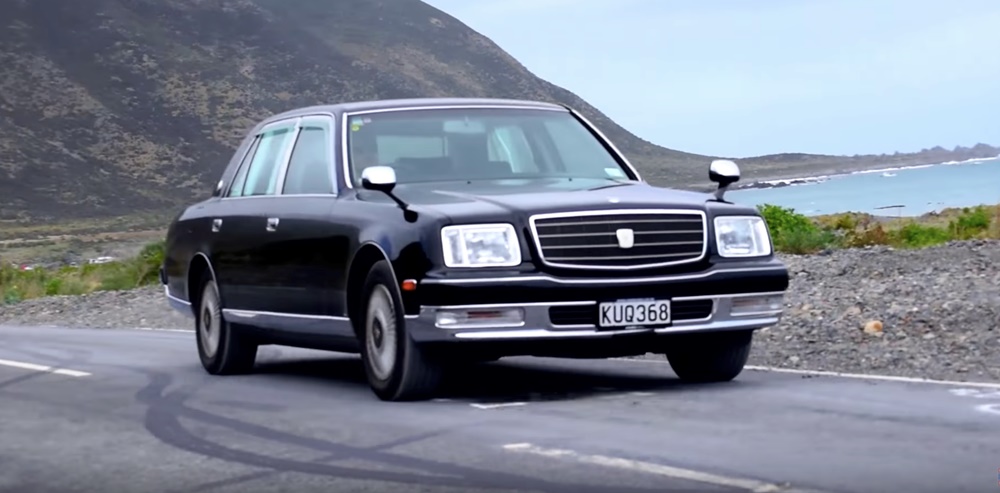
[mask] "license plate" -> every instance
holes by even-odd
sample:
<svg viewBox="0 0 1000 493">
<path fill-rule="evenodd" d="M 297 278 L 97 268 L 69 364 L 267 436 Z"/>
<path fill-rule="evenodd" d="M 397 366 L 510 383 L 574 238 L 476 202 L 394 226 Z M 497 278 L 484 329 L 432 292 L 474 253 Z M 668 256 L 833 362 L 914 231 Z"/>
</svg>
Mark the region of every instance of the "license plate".
<svg viewBox="0 0 1000 493">
<path fill-rule="evenodd" d="M 627 301 L 607 302 L 599 304 L 599 326 L 604 327 L 614 327 L 644 325 L 657 325 L 670 323 L 671 319 L 670 300 L 646 300 L 644 301 Z"/>
</svg>

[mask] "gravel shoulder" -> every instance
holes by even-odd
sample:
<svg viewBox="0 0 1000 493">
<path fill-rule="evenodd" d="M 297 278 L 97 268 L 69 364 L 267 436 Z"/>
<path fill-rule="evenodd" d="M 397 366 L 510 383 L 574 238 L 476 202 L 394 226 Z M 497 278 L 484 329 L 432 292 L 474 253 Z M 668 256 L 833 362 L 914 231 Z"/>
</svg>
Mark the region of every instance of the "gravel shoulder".
<svg viewBox="0 0 1000 493">
<path fill-rule="evenodd" d="M 1000 277 L 1000 241 L 969 241 L 916 250 L 896 250 L 887 247 L 841 250 L 806 256 L 782 255 L 793 277 L 786 298 L 787 313 L 779 325 L 758 332 L 750 364 L 800 369 L 882 374 L 941 379 L 1000 382 Z M 11 305 L 0 305 L 0 323 L 16 325 L 52 325 L 64 327 L 190 329 L 190 321 L 166 306 L 161 286 L 154 286 L 128 291 L 95 293 L 83 296 L 42 298 Z"/>
</svg>

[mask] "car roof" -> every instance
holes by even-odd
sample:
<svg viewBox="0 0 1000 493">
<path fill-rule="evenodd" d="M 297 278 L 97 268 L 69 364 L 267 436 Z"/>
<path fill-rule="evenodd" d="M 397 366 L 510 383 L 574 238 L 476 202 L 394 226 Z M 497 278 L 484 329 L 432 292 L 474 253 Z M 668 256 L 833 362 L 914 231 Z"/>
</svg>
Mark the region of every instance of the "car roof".
<svg viewBox="0 0 1000 493">
<path fill-rule="evenodd" d="M 313 113 L 330 113 L 335 115 L 363 111 L 387 109 L 397 109 L 428 106 L 479 106 L 488 105 L 493 106 L 530 107 L 536 107 L 540 109 L 556 109 L 567 110 L 565 106 L 541 101 L 494 98 L 410 98 L 408 99 L 390 99 L 346 102 L 336 104 L 316 105 L 297 108 L 273 115 L 265 119 L 263 123 Z"/>
</svg>

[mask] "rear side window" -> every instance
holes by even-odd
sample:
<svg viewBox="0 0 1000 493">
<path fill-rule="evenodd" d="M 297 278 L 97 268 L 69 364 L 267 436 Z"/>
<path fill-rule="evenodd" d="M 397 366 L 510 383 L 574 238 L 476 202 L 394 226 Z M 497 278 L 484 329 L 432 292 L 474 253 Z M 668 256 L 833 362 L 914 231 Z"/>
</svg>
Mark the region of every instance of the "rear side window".
<svg viewBox="0 0 1000 493">
<path fill-rule="evenodd" d="M 303 124 L 291 155 L 282 194 L 330 194 L 334 193 L 331 176 L 333 158 L 332 154 L 330 125 L 320 121 Z"/>
<path fill-rule="evenodd" d="M 277 189 L 277 180 L 280 169 L 279 165 L 285 149 L 292 135 L 291 128 L 286 127 L 265 132 L 259 137 L 256 151 L 246 170 L 241 169 L 239 174 L 245 174 L 244 178 L 238 175 L 229 196 L 248 196 L 271 195 L 275 194 Z M 241 181 L 243 182 L 241 187 L 237 188 Z"/>
<path fill-rule="evenodd" d="M 235 177 L 227 195 L 229 197 L 238 196 L 242 195 L 242 191 L 245 184 L 249 164 L 254 157 L 260 141 L 260 137 L 258 135 L 251 144 L 246 154 L 240 164 Z"/>
</svg>

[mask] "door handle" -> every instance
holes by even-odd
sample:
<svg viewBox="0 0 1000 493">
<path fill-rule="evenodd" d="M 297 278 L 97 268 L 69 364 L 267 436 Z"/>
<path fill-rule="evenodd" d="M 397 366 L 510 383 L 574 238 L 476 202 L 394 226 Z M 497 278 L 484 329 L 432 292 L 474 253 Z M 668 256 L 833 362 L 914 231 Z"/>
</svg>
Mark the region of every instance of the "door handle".
<svg viewBox="0 0 1000 493">
<path fill-rule="evenodd" d="M 279 218 L 268 218 L 267 221 L 266 231 L 271 232 L 275 232 L 279 224 Z"/>
<path fill-rule="evenodd" d="M 218 232 L 219 232 L 222 225 L 222 219 L 215 219 L 212 221 L 212 225 L 211 229 L 213 233 Z"/>
</svg>

